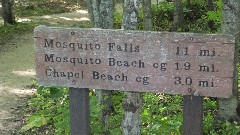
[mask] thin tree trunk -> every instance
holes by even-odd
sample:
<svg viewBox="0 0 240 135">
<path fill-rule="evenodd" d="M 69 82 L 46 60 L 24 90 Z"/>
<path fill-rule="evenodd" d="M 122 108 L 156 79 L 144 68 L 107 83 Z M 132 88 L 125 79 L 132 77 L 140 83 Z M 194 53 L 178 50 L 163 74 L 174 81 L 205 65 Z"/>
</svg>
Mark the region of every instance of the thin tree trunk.
<svg viewBox="0 0 240 135">
<path fill-rule="evenodd" d="M 13 24 L 15 23 L 15 19 L 13 13 L 13 1 L 11 0 L 3 0 L 1 1 L 2 7 L 2 11 L 4 22 L 4 24 Z"/>
<path fill-rule="evenodd" d="M 124 0 L 123 7 L 123 21 L 122 28 L 126 30 L 136 30 L 138 25 L 138 16 L 139 4 L 139 0 Z"/>
<path fill-rule="evenodd" d="M 182 0 L 174 0 L 174 18 L 172 27 L 172 31 L 183 31 L 184 27 L 184 20 L 183 11 Z"/>
<path fill-rule="evenodd" d="M 151 0 L 142 0 L 143 15 L 143 26 L 144 30 L 148 30 L 148 31 L 152 30 L 153 25 L 152 24 L 151 6 Z"/>
<path fill-rule="evenodd" d="M 222 11 L 223 15 L 222 24 L 222 29 L 223 33 L 228 34 L 234 35 L 236 37 L 236 41 L 239 41 L 240 22 L 240 1 L 238 0 L 223 0 L 223 7 Z M 238 88 L 237 73 L 235 73 L 235 80 L 233 88 L 233 95 L 229 98 L 225 99 L 221 98 L 218 99 L 219 103 L 218 118 L 227 120 L 239 118 L 237 111 L 239 104 Z"/>
<path fill-rule="evenodd" d="M 100 22 L 101 28 L 106 29 L 112 29 L 114 24 L 114 10 L 115 0 L 101 0 L 100 7 L 100 20 L 101 20 Z"/>
<path fill-rule="evenodd" d="M 110 134 L 109 130 L 110 130 L 109 120 L 109 116 L 114 113 L 114 107 L 112 101 L 112 91 L 108 90 L 103 90 L 96 90 L 98 91 L 97 94 L 99 102 L 99 104 L 103 107 L 101 110 L 100 119 L 101 117 L 101 124 L 104 130 L 103 129 L 102 135 L 108 135 Z M 114 20 L 114 10 L 115 0 L 101 0 L 99 7 L 99 16 L 100 20 L 99 24 L 101 28 L 106 29 L 111 29 L 113 28 Z"/>
<path fill-rule="evenodd" d="M 87 4 L 88 12 L 89 17 L 92 24 L 93 25 L 94 25 L 93 21 L 94 23 L 93 9 L 92 4 L 92 0 L 87 0 Z"/>
<path fill-rule="evenodd" d="M 100 9 L 99 11 L 100 4 L 100 0 L 88 0 L 91 1 L 92 7 L 89 9 L 92 9 L 92 16 L 93 22 L 92 22 L 94 27 L 96 28 L 100 28 L 101 27 L 100 24 Z"/>
<path fill-rule="evenodd" d="M 141 93 L 137 92 L 126 92 L 126 96 L 123 102 L 124 116 L 122 123 L 122 125 L 123 135 L 140 135 L 141 133 L 141 118 L 140 118 L 142 102 L 142 98 Z"/>
<path fill-rule="evenodd" d="M 140 112 L 141 113 L 142 100 L 141 93 L 137 92 L 126 92 L 126 96 L 123 102 L 124 115 L 122 123 L 122 127 L 123 135 L 139 135 L 141 134 L 140 130 L 141 124 Z M 139 0 L 124 0 L 123 9 L 123 21 L 122 28 L 126 30 L 136 30 L 138 25 L 138 16 L 139 4 Z"/>
<path fill-rule="evenodd" d="M 95 28 L 111 29 L 113 28 L 114 20 L 114 5 L 115 0 L 89 0 L 88 3 L 88 7 L 91 20 Z M 108 120 L 109 122 L 109 116 L 114 113 L 114 107 L 112 101 L 112 91 L 110 90 L 98 89 L 97 88 L 96 93 L 98 99 L 98 103 L 101 107 L 100 114 L 100 121 L 102 129 L 102 135 L 108 135 L 110 134 L 109 130 L 110 126 Z"/>
</svg>

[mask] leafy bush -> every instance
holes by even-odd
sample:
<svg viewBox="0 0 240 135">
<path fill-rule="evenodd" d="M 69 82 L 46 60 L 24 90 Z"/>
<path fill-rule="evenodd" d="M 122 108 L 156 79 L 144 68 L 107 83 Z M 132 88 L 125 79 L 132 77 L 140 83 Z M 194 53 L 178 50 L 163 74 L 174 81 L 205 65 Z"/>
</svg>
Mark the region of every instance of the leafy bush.
<svg viewBox="0 0 240 135">
<path fill-rule="evenodd" d="M 27 124 L 23 127 L 21 128 L 21 132 L 25 132 L 31 129 L 33 131 L 41 131 L 41 129 L 42 128 L 38 129 L 39 127 L 43 127 L 48 125 L 52 125 L 55 127 L 46 129 L 49 133 L 65 134 L 69 134 L 70 130 L 69 129 L 70 118 L 69 109 L 69 97 L 68 90 L 67 88 L 57 87 L 46 87 L 42 86 L 37 88 L 37 92 L 31 99 L 28 104 L 27 108 L 31 116 L 27 118 Z"/>
</svg>

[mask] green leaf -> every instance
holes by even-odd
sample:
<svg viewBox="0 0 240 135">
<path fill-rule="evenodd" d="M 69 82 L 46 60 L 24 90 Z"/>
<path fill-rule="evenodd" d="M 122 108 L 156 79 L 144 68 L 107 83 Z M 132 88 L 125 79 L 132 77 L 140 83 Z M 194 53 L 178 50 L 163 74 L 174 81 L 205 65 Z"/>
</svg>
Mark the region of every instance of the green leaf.
<svg viewBox="0 0 240 135">
<path fill-rule="evenodd" d="M 44 91 L 45 87 L 43 86 L 41 86 L 37 88 L 37 92 L 38 94 L 42 94 Z"/>
<path fill-rule="evenodd" d="M 208 11 L 207 14 L 209 19 L 212 20 L 216 20 L 216 12 L 214 11 Z"/>
<path fill-rule="evenodd" d="M 50 91 L 51 97 L 57 99 L 63 96 L 64 96 L 64 93 L 63 89 L 58 88 L 54 88 L 54 87 L 50 89 Z"/>
<path fill-rule="evenodd" d="M 50 119 L 49 117 L 44 117 L 43 115 L 39 116 L 33 116 L 35 115 L 31 116 L 30 115 L 27 125 L 23 126 L 20 130 L 21 134 L 22 133 L 29 130 L 30 129 L 34 127 L 40 127 L 47 124 Z"/>
<path fill-rule="evenodd" d="M 218 0 L 217 3 L 217 7 L 221 9 L 223 5 L 222 0 Z"/>
</svg>

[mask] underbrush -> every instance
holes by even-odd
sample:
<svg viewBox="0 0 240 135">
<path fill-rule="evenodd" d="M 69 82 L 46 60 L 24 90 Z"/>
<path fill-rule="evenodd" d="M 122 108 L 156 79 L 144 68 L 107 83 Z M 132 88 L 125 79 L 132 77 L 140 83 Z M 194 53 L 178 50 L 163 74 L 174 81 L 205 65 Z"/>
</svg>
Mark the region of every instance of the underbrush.
<svg viewBox="0 0 240 135">
<path fill-rule="evenodd" d="M 34 134 L 49 134 L 66 135 L 70 134 L 70 130 L 69 95 L 69 91 L 67 88 L 57 87 L 46 87 L 42 86 L 37 88 L 37 92 L 29 101 L 27 107 L 27 111 L 30 116 L 25 120 L 26 124 L 21 130 L 22 133 L 27 135 Z M 142 125 L 142 134 L 145 135 L 160 135 L 158 134 L 167 135 L 171 134 L 178 135 L 182 135 L 182 123 L 183 119 L 182 112 L 182 96 L 162 94 L 144 93 L 143 96 L 144 101 L 143 103 L 141 115 Z M 217 102 L 216 98 L 204 98 L 204 134 L 218 135 L 219 134 L 240 134 L 240 127 L 238 122 L 218 121 L 214 119 L 216 115 L 217 109 Z M 113 102 L 115 109 L 115 113 L 110 116 L 109 121 L 110 129 L 109 127 L 110 134 L 121 135 L 121 126 L 122 116 L 124 115 L 122 107 L 122 100 L 124 97 L 124 92 L 113 91 Z M 102 129 L 100 125 L 99 112 L 100 114 L 100 106 L 97 105 L 97 98 L 95 94 L 94 90 L 90 90 L 90 105 L 91 127 L 91 134 L 95 134 L 97 135 L 102 133 Z"/>
</svg>

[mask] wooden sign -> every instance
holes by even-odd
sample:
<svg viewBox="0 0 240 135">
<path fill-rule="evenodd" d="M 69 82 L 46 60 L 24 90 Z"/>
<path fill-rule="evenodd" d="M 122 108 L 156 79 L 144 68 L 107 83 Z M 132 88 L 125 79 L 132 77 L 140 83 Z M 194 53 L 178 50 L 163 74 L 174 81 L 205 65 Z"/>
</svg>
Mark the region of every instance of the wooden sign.
<svg viewBox="0 0 240 135">
<path fill-rule="evenodd" d="M 188 33 L 171 33 L 115 30 L 93 29 L 63 28 L 56 28 L 40 26 L 35 29 L 35 38 L 36 64 L 37 80 L 41 85 L 99 89 L 118 90 L 145 92 L 150 92 L 176 94 L 217 97 L 229 97 L 232 93 L 235 64 L 235 40 L 233 36 L 223 35 L 212 35 Z"/>
</svg>

